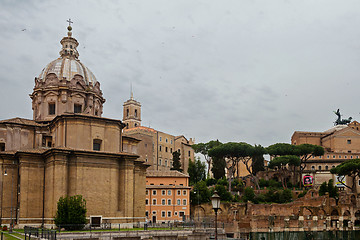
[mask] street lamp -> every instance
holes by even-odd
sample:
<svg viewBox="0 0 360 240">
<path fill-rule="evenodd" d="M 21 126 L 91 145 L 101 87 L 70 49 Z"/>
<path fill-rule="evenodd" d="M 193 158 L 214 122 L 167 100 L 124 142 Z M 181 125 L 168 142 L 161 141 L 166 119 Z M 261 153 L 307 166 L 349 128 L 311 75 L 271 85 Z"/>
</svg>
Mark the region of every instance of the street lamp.
<svg viewBox="0 0 360 240">
<path fill-rule="evenodd" d="M 215 214 L 215 240 L 217 240 L 217 212 L 220 207 L 220 197 L 217 193 L 217 192 L 216 190 L 211 198 L 212 206 L 214 210 Z"/>
</svg>

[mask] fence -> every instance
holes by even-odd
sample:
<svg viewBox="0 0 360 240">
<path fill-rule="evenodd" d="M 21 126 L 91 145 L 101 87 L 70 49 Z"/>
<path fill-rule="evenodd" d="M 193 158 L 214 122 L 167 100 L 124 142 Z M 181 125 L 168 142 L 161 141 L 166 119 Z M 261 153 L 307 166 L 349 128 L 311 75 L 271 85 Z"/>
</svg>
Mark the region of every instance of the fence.
<svg viewBox="0 0 360 240">
<path fill-rule="evenodd" d="M 39 238 L 40 237 L 46 239 L 52 240 L 56 240 L 56 230 L 37 228 L 26 226 L 24 228 L 25 238 L 25 240 L 30 240 L 32 236 L 33 237 Z"/>
</svg>

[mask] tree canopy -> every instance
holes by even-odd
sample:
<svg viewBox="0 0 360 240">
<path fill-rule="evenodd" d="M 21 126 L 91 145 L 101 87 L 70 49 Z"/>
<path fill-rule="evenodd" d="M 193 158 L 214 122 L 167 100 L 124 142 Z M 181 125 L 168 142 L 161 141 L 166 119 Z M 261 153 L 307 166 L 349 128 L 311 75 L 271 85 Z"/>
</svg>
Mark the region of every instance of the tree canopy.
<svg viewBox="0 0 360 240">
<path fill-rule="evenodd" d="M 333 168 L 329 171 L 333 174 L 336 174 L 340 176 L 348 176 L 352 178 L 352 184 L 351 186 L 347 185 L 345 182 L 343 183 L 346 187 L 350 188 L 354 193 L 358 192 L 356 190 L 356 183 L 355 181 L 357 176 L 359 179 L 360 175 L 360 159 L 352 159 L 344 162 L 334 168 Z"/>
<path fill-rule="evenodd" d="M 266 148 L 267 152 L 272 156 L 275 157 L 288 155 L 292 155 L 299 156 L 300 160 L 301 161 L 299 166 L 300 168 L 300 172 L 299 177 L 301 178 L 303 170 L 305 169 L 307 161 L 310 157 L 315 156 L 322 156 L 324 153 L 324 148 L 320 146 L 311 144 L 306 144 L 294 145 L 286 143 L 276 143 Z M 293 169 L 295 175 L 295 166 Z M 299 179 L 300 181 L 301 183 L 301 179 Z"/>
<path fill-rule="evenodd" d="M 200 181 L 193 186 L 193 190 L 190 193 L 190 200 L 192 205 L 197 205 L 203 203 L 209 202 L 210 200 L 211 195 L 210 191 L 207 186 L 205 182 L 206 181 Z"/>
<path fill-rule="evenodd" d="M 215 179 L 220 179 L 224 177 L 225 175 L 225 171 L 226 163 L 224 159 L 219 157 L 213 157 L 212 160 L 212 166 L 211 170 Z"/>
<path fill-rule="evenodd" d="M 206 143 L 203 143 L 193 144 L 192 147 L 194 149 L 195 153 L 199 153 L 203 155 L 205 159 L 208 166 L 207 172 L 207 176 L 209 176 L 210 172 L 210 167 L 212 162 L 212 158 L 209 155 L 209 150 L 213 148 L 222 144 L 219 140 L 213 141 L 215 140 L 213 140 Z"/>
<path fill-rule="evenodd" d="M 180 156 L 181 155 L 179 151 L 175 151 L 172 153 L 173 157 L 173 165 L 171 169 L 169 170 L 176 170 L 180 172 L 184 171 L 183 170 L 181 167 Z"/>
<path fill-rule="evenodd" d="M 259 145 L 255 147 L 247 143 L 243 142 L 235 143 L 237 142 L 229 142 L 224 144 L 223 144 L 211 149 L 209 152 L 209 156 L 216 158 L 222 158 L 225 162 L 225 166 L 227 169 L 229 174 L 228 178 L 229 186 L 229 191 L 231 191 L 231 179 L 236 178 L 234 177 L 239 177 L 239 169 L 238 165 L 241 160 L 243 162 L 248 172 L 252 175 L 253 179 L 256 179 L 253 173 L 253 164 L 252 157 L 262 155 L 265 153 L 265 149 Z M 256 180 L 255 183 L 258 185 Z"/>
<path fill-rule="evenodd" d="M 198 182 L 205 180 L 206 176 L 205 175 L 205 167 L 206 169 L 205 163 L 201 162 L 202 161 L 198 158 L 199 159 L 195 159 L 195 161 L 191 161 L 191 159 L 190 159 L 188 168 L 188 172 L 190 179 L 189 181 L 191 186 Z"/>
<path fill-rule="evenodd" d="M 287 183 L 286 179 L 290 176 L 290 168 L 292 167 L 299 166 L 301 162 L 299 157 L 294 155 L 284 155 L 286 156 L 281 156 L 273 158 L 270 162 L 268 166 L 268 167 L 273 169 L 276 168 L 278 169 L 278 174 L 281 180 L 283 188 L 287 188 Z"/>
</svg>

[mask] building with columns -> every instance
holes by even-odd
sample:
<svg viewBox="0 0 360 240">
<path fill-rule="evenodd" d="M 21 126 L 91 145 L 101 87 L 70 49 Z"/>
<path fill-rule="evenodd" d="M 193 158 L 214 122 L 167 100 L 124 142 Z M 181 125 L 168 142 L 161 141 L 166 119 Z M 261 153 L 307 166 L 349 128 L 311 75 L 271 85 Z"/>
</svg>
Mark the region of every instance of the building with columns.
<svg viewBox="0 0 360 240">
<path fill-rule="evenodd" d="M 131 137 L 124 137 L 122 131 L 126 125 L 119 120 L 102 117 L 103 105 L 105 101 L 99 83 L 92 72 L 79 60 L 79 55 L 77 48 L 79 44 L 72 34 L 71 26 L 68 26 L 68 35 L 61 40 L 61 46 L 60 57 L 48 64 L 35 79 L 35 85 L 31 95 L 33 114 L 33 119 L 14 118 L 0 121 L 0 225 L 13 223 L 18 226 L 29 225 L 53 225 L 59 198 L 68 195 L 82 195 L 87 205 L 87 217 L 90 223 L 122 223 L 122 226 L 130 225 L 134 222 L 141 222 L 145 220 L 145 201 L 146 169 L 149 165 L 136 154 L 139 140 Z"/>
</svg>

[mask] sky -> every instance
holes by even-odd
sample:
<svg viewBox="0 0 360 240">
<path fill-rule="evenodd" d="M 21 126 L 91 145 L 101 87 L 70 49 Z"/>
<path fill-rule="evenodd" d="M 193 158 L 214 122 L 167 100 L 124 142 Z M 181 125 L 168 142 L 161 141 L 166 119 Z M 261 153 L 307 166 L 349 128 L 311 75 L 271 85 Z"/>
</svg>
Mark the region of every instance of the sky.
<svg viewBox="0 0 360 240">
<path fill-rule="evenodd" d="M 142 103 L 142 125 L 174 135 L 184 135 L 188 138 L 195 138 L 195 142 L 205 142 L 218 139 L 222 142 L 244 142 L 266 146 L 280 142 L 290 142 L 293 131 L 324 131 L 332 127 L 337 116 L 332 112 L 339 109 L 344 118 L 352 117 L 360 121 L 360 110 L 356 105 L 359 99 L 360 75 L 360 1 L 318 0 L 271 0 L 233 0 L 181 0 L 75 1 L 0 0 L 0 119 L 19 117 L 32 119 L 31 99 L 28 95 L 32 93 L 35 78 L 48 63 L 59 57 L 60 41 L 67 33 L 67 19 L 72 19 L 73 35 L 80 44 L 78 48 L 80 61 L 92 71 L 100 83 L 105 99 L 103 117 L 122 119 L 122 105 L 130 96 L 131 84 L 135 100 Z"/>
</svg>

